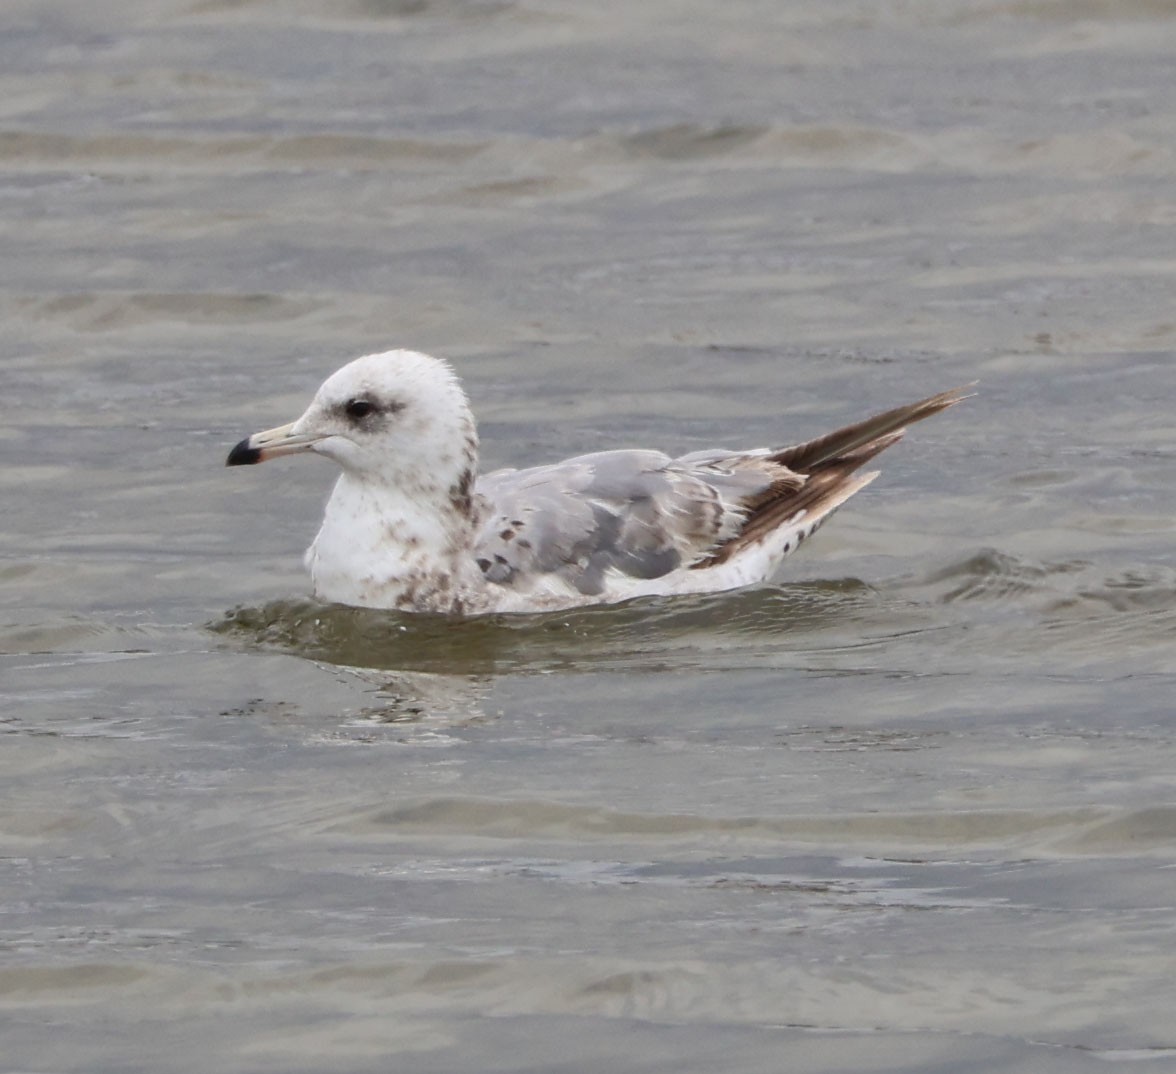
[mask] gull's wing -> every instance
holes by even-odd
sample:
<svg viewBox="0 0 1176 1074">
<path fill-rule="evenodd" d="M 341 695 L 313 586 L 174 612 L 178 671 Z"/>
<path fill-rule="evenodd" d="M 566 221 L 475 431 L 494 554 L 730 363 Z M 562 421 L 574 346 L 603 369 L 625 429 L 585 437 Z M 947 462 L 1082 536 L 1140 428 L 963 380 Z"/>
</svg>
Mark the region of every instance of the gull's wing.
<svg viewBox="0 0 1176 1074">
<path fill-rule="evenodd" d="M 698 453 L 677 461 L 655 451 L 619 450 L 580 456 L 555 465 L 491 473 L 479 479 L 477 488 L 484 517 L 475 544 L 475 555 L 488 581 L 525 591 L 536 585 L 563 585 L 584 595 L 600 595 L 610 573 L 650 580 L 700 561 L 739 531 L 746 513 L 744 504 L 766 494 L 776 480 L 788 476 L 796 486 L 804 480 L 778 466 L 779 475 L 766 473 L 761 457 L 719 451 Z M 755 460 L 756 466 L 738 465 L 738 460 Z"/>
<path fill-rule="evenodd" d="M 655 451 L 623 450 L 584 455 L 552 466 L 489 473 L 476 486 L 482 520 L 475 544 L 476 559 L 487 581 L 523 591 L 545 586 L 597 597 L 611 579 L 655 579 L 680 569 L 708 570 L 732 562 L 745 553 L 758 554 L 770 569 L 845 501 L 877 475 L 856 473 L 862 465 L 901 438 L 906 426 L 960 402 L 962 389 L 954 389 L 880 414 L 795 446 L 737 452 L 718 449 L 691 453 L 676 460 Z"/>
</svg>

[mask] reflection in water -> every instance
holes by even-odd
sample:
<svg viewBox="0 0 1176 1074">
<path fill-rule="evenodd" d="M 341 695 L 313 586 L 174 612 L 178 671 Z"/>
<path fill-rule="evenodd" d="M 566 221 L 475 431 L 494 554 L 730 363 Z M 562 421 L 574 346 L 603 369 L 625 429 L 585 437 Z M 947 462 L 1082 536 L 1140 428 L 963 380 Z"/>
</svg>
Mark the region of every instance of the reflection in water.
<svg viewBox="0 0 1176 1074">
<path fill-rule="evenodd" d="M 455 674 L 568 670 L 587 667 L 661 665 L 676 655 L 689 661 L 688 648 L 707 639 L 722 647 L 738 648 L 754 640 L 779 644 L 785 636 L 796 641 L 839 625 L 844 628 L 870 602 L 874 591 L 855 579 L 844 579 L 713 595 L 642 599 L 624 604 L 529 615 L 498 615 L 459 619 L 436 615 L 377 610 L 305 601 L 275 601 L 258 608 L 236 608 L 209 628 L 222 635 L 332 663 L 372 668 L 407 669 Z"/>
<path fill-rule="evenodd" d="M 490 681 L 487 676 L 442 674 L 419 671 L 402 671 L 392 674 L 371 668 L 349 667 L 346 671 L 375 689 L 370 692 L 370 702 L 351 713 L 343 726 L 360 738 L 365 730 L 374 735 L 378 728 L 403 728 L 407 725 L 435 725 L 439 727 L 457 727 L 486 719 L 482 704 L 490 688 Z"/>
<path fill-rule="evenodd" d="M 1114 658 L 1127 671 L 1132 657 L 1149 661 L 1176 641 L 1176 570 L 1154 564 L 1108 572 L 1103 565 L 1073 559 L 1043 564 L 988 548 L 914 576 L 878 579 L 872 586 L 853 578 L 799 582 L 723 594 L 644 599 L 624 604 L 539 614 L 458 619 L 320 604 L 312 601 L 276 601 L 257 608 L 237 607 L 208 628 L 233 641 L 347 666 L 465 676 L 606 669 L 663 670 L 764 666 L 856 670 L 863 651 L 887 644 L 895 671 L 903 666 L 896 657 L 908 649 L 916 660 L 929 632 L 936 636 L 936 664 L 918 673 L 965 671 L 1018 658 L 1028 645 L 1060 669 L 1097 659 L 1112 638 L 1117 644 Z"/>
</svg>

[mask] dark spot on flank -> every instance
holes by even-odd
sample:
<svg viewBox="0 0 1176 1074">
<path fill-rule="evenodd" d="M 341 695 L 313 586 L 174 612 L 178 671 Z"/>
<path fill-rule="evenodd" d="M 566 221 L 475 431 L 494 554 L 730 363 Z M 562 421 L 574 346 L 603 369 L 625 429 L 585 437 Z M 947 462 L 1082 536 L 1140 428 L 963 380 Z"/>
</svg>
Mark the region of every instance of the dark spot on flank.
<svg viewBox="0 0 1176 1074">
<path fill-rule="evenodd" d="M 521 538 L 517 542 L 517 547 L 521 550 L 529 550 L 533 547 L 531 541 Z"/>
<path fill-rule="evenodd" d="M 452 505 L 461 512 L 468 514 L 472 505 L 471 495 L 474 479 L 473 469 L 466 469 L 459 478 L 450 488 L 448 494 Z"/>
<path fill-rule="evenodd" d="M 230 466 L 255 464 L 261 461 L 261 449 L 250 447 L 249 438 L 245 438 L 233 447 L 228 456 L 225 465 Z"/>
<path fill-rule="evenodd" d="M 515 535 L 515 531 L 509 527 L 499 532 L 500 539 L 507 541 L 511 540 Z"/>
<path fill-rule="evenodd" d="M 499 584 L 509 584 L 515 576 L 516 572 L 502 555 L 495 555 L 492 561 L 485 558 L 479 558 L 477 562 L 487 581 Z"/>
<path fill-rule="evenodd" d="M 525 523 L 521 520 L 515 519 L 510 521 L 510 525 L 518 529 L 523 528 Z"/>
</svg>

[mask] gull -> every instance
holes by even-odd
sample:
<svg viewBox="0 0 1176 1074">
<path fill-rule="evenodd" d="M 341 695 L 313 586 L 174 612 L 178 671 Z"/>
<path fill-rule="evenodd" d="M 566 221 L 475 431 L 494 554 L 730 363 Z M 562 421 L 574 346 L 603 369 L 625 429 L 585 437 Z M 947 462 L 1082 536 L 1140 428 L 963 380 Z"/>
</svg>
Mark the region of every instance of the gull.
<svg viewBox="0 0 1176 1074">
<path fill-rule="evenodd" d="M 305 451 L 327 457 L 342 469 L 328 501 L 321 527 L 305 557 L 317 599 L 354 606 L 463 615 L 544 611 L 648 596 L 726 591 L 764 582 L 835 510 L 879 475 L 857 470 L 902 437 L 905 427 L 958 403 L 964 388 L 943 392 L 792 446 L 743 450 L 708 449 L 673 458 L 656 450 L 622 449 L 586 454 L 549 465 L 479 474 L 476 426 L 469 402 L 452 368 L 443 360 L 412 350 L 392 350 L 355 359 L 327 378 L 297 421 L 244 438 L 231 450 L 225 465 L 252 464 Z"/>
</svg>

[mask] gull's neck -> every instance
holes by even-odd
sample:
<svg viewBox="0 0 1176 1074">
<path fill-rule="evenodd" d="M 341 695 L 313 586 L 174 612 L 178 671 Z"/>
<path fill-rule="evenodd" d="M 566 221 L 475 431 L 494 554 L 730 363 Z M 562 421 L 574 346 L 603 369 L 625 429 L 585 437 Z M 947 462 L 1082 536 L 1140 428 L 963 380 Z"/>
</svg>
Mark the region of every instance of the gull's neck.
<svg viewBox="0 0 1176 1074">
<path fill-rule="evenodd" d="M 474 470 L 471 464 L 452 482 L 419 481 L 408 487 L 369 480 L 346 470 L 338 479 L 327 505 L 321 529 L 306 556 L 318 598 L 359 606 L 448 612 L 461 610 L 462 603 L 483 580 L 471 553 L 477 522 L 472 486 Z"/>
</svg>

